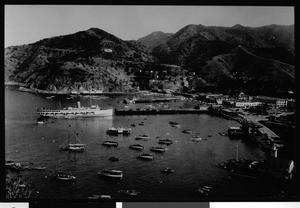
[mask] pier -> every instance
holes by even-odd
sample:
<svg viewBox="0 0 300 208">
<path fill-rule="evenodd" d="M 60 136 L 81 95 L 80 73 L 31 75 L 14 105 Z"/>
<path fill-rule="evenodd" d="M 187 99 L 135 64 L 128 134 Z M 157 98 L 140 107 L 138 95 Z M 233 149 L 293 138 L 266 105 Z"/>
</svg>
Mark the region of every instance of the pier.
<svg viewBox="0 0 300 208">
<path fill-rule="evenodd" d="M 115 109 L 115 115 L 156 115 L 175 114 L 197 114 L 208 113 L 208 107 L 202 107 L 199 109 L 159 109 L 161 110 L 155 109 L 133 109 L 126 110 L 122 109 Z"/>
</svg>

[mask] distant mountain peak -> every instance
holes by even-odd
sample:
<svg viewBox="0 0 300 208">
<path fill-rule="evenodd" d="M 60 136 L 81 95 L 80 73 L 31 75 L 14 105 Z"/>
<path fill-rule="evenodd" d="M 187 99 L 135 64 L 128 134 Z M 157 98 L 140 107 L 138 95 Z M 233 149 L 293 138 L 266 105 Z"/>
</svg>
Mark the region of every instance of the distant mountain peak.
<svg viewBox="0 0 300 208">
<path fill-rule="evenodd" d="M 166 39 L 172 35 L 174 34 L 172 33 L 165 33 L 161 31 L 154 31 L 148 35 L 138 39 L 137 41 L 150 48 L 152 48 L 160 44 L 166 40 Z"/>
<path fill-rule="evenodd" d="M 237 29 L 242 29 L 246 28 L 246 27 L 240 24 L 234 24 L 236 25 L 232 26 L 232 28 Z"/>
</svg>

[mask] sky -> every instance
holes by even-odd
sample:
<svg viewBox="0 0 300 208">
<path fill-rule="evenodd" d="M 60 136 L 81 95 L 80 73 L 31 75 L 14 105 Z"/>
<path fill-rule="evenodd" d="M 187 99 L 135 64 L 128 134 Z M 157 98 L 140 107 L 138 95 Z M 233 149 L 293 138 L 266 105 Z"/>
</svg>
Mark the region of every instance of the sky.
<svg viewBox="0 0 300 208">
<path fill-rule="evenodd" d="M 238 24 L 255 27 L 272 24 L 287 25 L 294 24 L 294 7 L 266 6 L 165 6 L 120 6 L 116 5 L 112 6 L 96 5 L 5 5 L 5 14 L 4 18 L 5 34 L 5 47 L 33 43 L 42 39 L 57 36 L 71 34 L 80 31 L 87 30 L 92 27 L 99 28 L 116 36 L 124 40 L 135 40 L 145 36 L 155 31 L 159 31 L 171 33 L 175 33 L 188 24 L 201 24 L 207 26 L 226 26 L 230 27 Z"/>
</svg>

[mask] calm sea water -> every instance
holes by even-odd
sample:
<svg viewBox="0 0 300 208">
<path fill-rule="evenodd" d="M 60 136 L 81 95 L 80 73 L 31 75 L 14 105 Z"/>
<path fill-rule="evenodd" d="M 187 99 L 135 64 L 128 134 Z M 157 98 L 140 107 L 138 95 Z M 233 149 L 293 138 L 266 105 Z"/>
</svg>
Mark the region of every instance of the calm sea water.
<svg viewBox="0 0 300 208">
<path fill-rule="evenodd" d="M 197 115 L 162 115 L 140 116 L 114 116 L 110 118 L 60 119 L 49 119 L 47 123 L 43 125 L 34 124 L 37 118 L 36 107 L 43 107 L 55 108 L 71 106 L 75 106 L 75 100 L 62 97 L 49 100 L 44 96 L 19 91 L 15 88 L 9 87 L 5 91 L 5 159 L 28 164 L 29 162 L 33 163 L 32 167 L 41 166 L 47 166 L 46 170 L 42 171 L 30 170 L 21 173 L 33 183 L 39 191 L 39 198 L 60 198 L 85 199 L 94 194 L 107 194 L 120 201 L 133 198 L 118 192 L 122 189 L 135 189 L 141 193 L 133 199 L 142 200 L 199 200 L 203 198 L 196 190 L 200 187 L 206 185 L 214 187 L 209 195 L 213 200 L 239 198 L 248 199 L 254 197 L 263 198 L 273 196 L 281 192 L 280 188 L 243 179 L 228 179 L 229 172 L 218 167 L 219 164 L 236 157 L 236 144 L 239 143 L 239 157 L 247 159 L 260 160 L 264 158 L 264 153 L 255 145 L 246 143 L 240 140 L 232 140 L 225 136 L 220 136 L 218 132 L 224 132 L 231 126 L 240 126 L 237 122 L 205 114 Z M 149 148 L 153 146 L 164 146 L 158 144 L 159 137 L 170 138 L 175 142 L 167 147 L 166 153 L 154 153 L 154 161 L 140 161 L 135 157 L 141 153 L 150 153 Z M 72 139 L 78 132 L 78 138 L 87 145 L 84 153 L 70 153 L 59 150 L 59 146 L 67 141 L 68 130 Z M 108 98 L 93 97 L 95 98 L 81 98 L 81 105 L 98 104 L 101 108 L 116 107 L 125 107 L 121 103 L 122 97 Z M 122 181 L 112 181 L 97 177 L 97 171 L 108 168 L 123 170 L 124 177 Z M 69 172 L 77 177 L 76 182 L 65 182 L 57 181 L 45 176 L 52 170 L 60 170 Z M 130 136 L 108 136 L 105 131 L 110 127 L 130 127 L 131 123 L 135 125 Z M 180 131 L 186 128 L 197 131 L 204 140 L 200 142 L 194 142 L 189 139 L 195 134 L 185 134 Z M 118 148 L 110 148 L 101 145 L 102 141 L 107 139 L 120 142 Z M 141 151 L 132 150 L 127 147 L 136 143 L 144 145 L 145 149 Z M 147 133 L 151 138 L 147 140 L 135 140 L 135 136 Z M 174 173 L 166 175 L 159 171 L 167 167 L 175 169 Z M 177 121 L 182 125 L 178 128 L 171 127 L 168 121 Z M 109 161 L 110 156 L 119 157 L 118 163 Z M 143 127 L 137 124 L 144 121 Z M 176 105 L 184 104 L 177 101 Z"/>
</svg>

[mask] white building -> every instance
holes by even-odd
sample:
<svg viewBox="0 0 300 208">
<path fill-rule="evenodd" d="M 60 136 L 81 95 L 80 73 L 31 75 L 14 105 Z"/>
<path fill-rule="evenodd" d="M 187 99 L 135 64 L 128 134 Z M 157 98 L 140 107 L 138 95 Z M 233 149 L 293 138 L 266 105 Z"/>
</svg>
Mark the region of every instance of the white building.
<svg viewBox="0 0 300 208">
<path fill-rule="evenodd" d="M 241 107 L 245 108 L 255 106 L 261 105 L 263 103 L 259 102 L 251 102 L 247 101 L 249 102 L 245 101 L 238 101 L 234 103 L 235 105 L 235 107 Z"/>
</svg>

